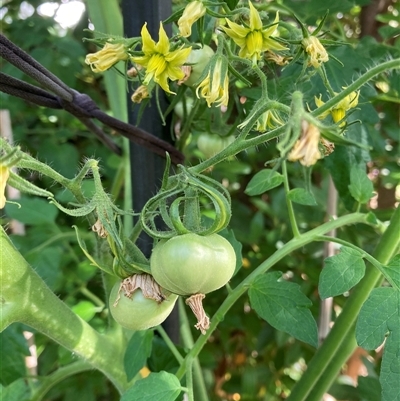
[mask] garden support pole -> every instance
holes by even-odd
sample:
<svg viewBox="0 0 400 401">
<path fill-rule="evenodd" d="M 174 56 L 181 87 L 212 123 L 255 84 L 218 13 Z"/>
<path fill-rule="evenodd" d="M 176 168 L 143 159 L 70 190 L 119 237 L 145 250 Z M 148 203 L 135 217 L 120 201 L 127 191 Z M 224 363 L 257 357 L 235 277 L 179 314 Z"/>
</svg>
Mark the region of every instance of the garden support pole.
<svg viewBox="0 0 400 401">
<path fill-rule="evenodd" d="M 131 143 L 130 148 L 132 195 L 133 207 L 135 211 L 140 211 L 145 204 L 157 191 L 160 185 L 165 165 L 164 159 L 135 144 Z M 155 41 L 158 41 L 158 33 L 161 21 L 171 15 L 171 0 L 161 0 L 122 0 L 122 10 L 124 26 L 124 36 L 129 37 L 140 36 L 141 27 L 146 21 L 149 32 Z M 164 126 L 159 114 L 155 99 L 155 92 L 150 102 L 151 106 L 146 108 L 139 123 L 139 127 L 150 133 L 167 141 L 171 139 L 168 124 Z M 178 312 L 176 307 L 163 326 L 173 341 L 177 342 L 179 338 Z M 131 87 L 128 96 L 128 122 L 136 126 L 140 105 L 135 105 L 130 99 L 132 92 Z M 146 256 L 150 256 L 153 240 L 146 235 L 142 235 L 137 243 Z M 166 98 L 160 95 L 161 109 L 166 110 Z M 167 34 L 172 33 L 169 26 L 165 27 Z"/>
</svg>

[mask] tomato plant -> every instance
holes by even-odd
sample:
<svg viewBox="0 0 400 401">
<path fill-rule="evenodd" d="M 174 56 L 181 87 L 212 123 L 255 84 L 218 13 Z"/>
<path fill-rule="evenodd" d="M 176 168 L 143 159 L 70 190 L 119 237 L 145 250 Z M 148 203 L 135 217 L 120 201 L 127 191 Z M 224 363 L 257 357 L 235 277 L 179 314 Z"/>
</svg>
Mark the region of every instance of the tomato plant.
<svg viewBox="0 0 400 401">
<path fill-rule="evenodd" d="M 399 266 L 400 226 L 398 155 L 399 56 L 398 1 L 382 1 L 381 12 L 364 0 L 338 0 L 329 9 L 319 0 L 265 2 L 259 1 L 174 1 L 171 16 L 155 26 L 142 20 L 131 35 L 123 31 L 122 20 L 133 21 L 125 6 L 132 2 L 86 0 L 87 12 L 74 30 L 58 24 L 60 8 L 77 2 L 57 2 L 10 1 L 2 9 L 1 55 L 9 55 L 1 74 L 0 96 L 12 117 L 15 142 L 0 138 L 1 261 L 0 266 L 0 398 L 5 401 L 121 400 L 206 401 L 245 400 L 270 401 L 319 401 L 324 398 L 381 401 L 396 401 L 400 392 Z M 112 129 L 139 142 L 138 148 L 118 135 L 112 135 L 115 154 L 92 137 L 91 130 L 108 140 L 110 114 L 118 119 Z M 145 168 L 153 169 L 149 153 L 141 153 L 141 145 L 161 157 L 156 159 L 159 180 L 137 183 Z M 104 131 L 90 119 L 100 111 L 81 94 L 88 94 L 109 116 L 103 114 Z M 135 195 L 149 188 L 149 196 L 132 206 L 131 188 Z M 140 129 L 124 124 L 131 110 L 140 122 Z M 151 134 L 163 126 L 174 145 Z M 36 109 L 15 97 L 23 94 L 43 107 Z M 74 90 L 46 76 L 46 67 Z M 42 89 L 32 89 L 31 80 L 42 77 Z M 127 105 L 127 91 L 141 104 Z M 20 199 L 7 190 L 10 186 L 24 193 Z M 46 15 L 59 4 L 55 20 Z M 75 118 L 65 118 L 69 110 Z"/>
<path fill-rule="evenodd" d="M 161 240 L 153 249 L 150 261 L 151 272 L 157 282 L 163 287 L 176 294 L 183 295 L 188 295 L 200 293 L 206 294 L 215 290 L 226 284 L 230 279 L 234 272 L 236 264 L 236 255 L 230 243 L 224 238 L 217 234 L 205 236 L 190 233 L 188 234 L 179 235 L 168 240 Z"/>
</svg>

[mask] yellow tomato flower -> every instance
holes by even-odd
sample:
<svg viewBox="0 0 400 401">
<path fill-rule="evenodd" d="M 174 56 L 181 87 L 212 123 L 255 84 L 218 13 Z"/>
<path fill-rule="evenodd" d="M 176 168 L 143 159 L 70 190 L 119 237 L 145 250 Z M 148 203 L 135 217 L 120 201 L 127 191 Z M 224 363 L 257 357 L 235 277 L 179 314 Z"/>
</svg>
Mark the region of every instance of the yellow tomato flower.
<svg viewBox="0 0 400 401">
<path fill-rule="evenodd" d="M 91 53 L 87 55 L 85 59 L 85 63 L 89 65 L 93 71 L 97 73 L 106 71 L 119 61 L 127 60 L 128 56 L 125 50 L 125 46 L 121 43 L 116 43 L 114 44 L 110 43 L 106 43 L 103 48 L 99 51 L 95 53 Z"/>
<path fill-rule="evenodd" d="M 226 33 L 240 47 L 239 56 L 243 58 L 251 59 L 254 62 L 261 58 L 261 53 L 268 50 L 286 50 L 287 48 L 270 37 L 272 35 L 276 32 L 276 25 L 279 21 L 279 14 L 277 11 L 273 26 L 263 29 L 261 18 L 258 12 L 249 0 L 250 14 L 249 27 L 239 25 L 227 19 L 226 21 L 229 27 L 221 27 Z"/>
<path fill-rule="evenodd" d="M 302 41 L 303 48 L 310 57 L 309 65 L 312 65 L 314 68 L 318 68 L 323 62 L 327 62 L 329 59 L 328 54 L 326 50 L 317 37 L 313 36 L 309 36 L 311 37 L 304 38 Z"/>
<path fill-rule="evenodd" d="M 227 69 L 225 69 L 225 73 L 222 72 L 222 60 L 218 59 L 216 62 L 214 67 L 209 70 L 208 74 L 204 80 L 200 83 L 196 90 L 196 94 L 198 98 L 200 98 L 199 93 L 200 92 L 201 97 L 205 98 L 209 108 L 212 103 L 217 103 L 216 106 L 227 106 L 229 99 L 229 78 L 227 73 Z"/>
<path fill-rule="evenodd" d="M 0 165 L 0 209 L 4 208 L 6 202 L 6 198 L 5 194 L 6 184 L 9 177 L 10 171 L 8 167 Z"/>
<path fill-rule="evenodd" d="M 319 116 L 321 119 L 326 118 L 330 113 L 335 124 L 336 123 L 342 120 L 345 116 L 347 111 L 354 108 L 358 105 L 359 91 L 354 91 L 348 95 L 337 104 L 327 111 L 323 113 Z M 322 95 L 320 95 L 319 98 L 315 97 L 315 103 L 317 107 L 321 107 L 325 103 L 321 99 Z M 345 125 L 344 120 L 339 126 Z M 343 89 L 347 89 L 344 86 Z M 335 92 L 335 95 L 339 94 Z"/>
<path fill-rule="evenodd" d="M 293 162 L 298 161 L 303 165 L 307 167 L 313 165 L 322 157 L 319 149 L 320 133 L 319 129 L 314 125 L 308 123 L 307 121 L 303 120 L 302 123 L 302 132 L 300 137 L 294 145 L 291 151 L 288 156 L 288 160 Z"/>
<path fill-rule="evenodd" d="M 146 68 L 145 78 L 143 84 L 147 86 L 153 80 L 162 87 L 165 92 L 175 94 L 169 89 L 168 80 L 174 81 L 182 79 L 185 74 L 180 68 L 185 62 L 191 51 L 191 47 L 178 49 L 170 52 L 170 45 L 168 37 L 160 21 L 159 36 L 159 41 L 156 43 L 151 37 L 147 29 L 147 23 L 145 23 L 141 30 L 142 42 L 142 49 L 144 56 L 130 58 L 133 62 Z"/>
<path fill-rule="evenodd" d="M 194 23 L 203 16 L 204 16 L 206 12 L 206 8 L 202 2 L 203 1 L 192 1 L 186 6 L 181 17 L 180 17 L 178 21 L 178 25 L 181 36 L 185 37 L 189 37 L 191 34 L 191 28 Z"/>
</svg>

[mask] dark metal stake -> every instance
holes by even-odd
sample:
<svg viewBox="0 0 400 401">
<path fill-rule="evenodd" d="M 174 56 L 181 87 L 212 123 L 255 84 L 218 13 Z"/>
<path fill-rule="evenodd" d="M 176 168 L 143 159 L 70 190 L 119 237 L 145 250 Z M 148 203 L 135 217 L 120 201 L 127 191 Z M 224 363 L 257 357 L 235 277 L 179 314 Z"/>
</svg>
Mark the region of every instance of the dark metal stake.
<svg viewBox="0 0 400 401">
<path fill-rule="evenodd" d="M 130 147 L 132 189 L 133 206 L 135 211 L 141 210 L 149 198 L 155 195 L 160 185 L 165 165 L 165 159 L 131 142 Z M 122 7 L 124 26 L 124 33 L 126 37 L 140 36 L 140 32 L 143 25 L 147 21 L 147 27 L 154 40 L 158 42 L 158 33 L 160 22 L 168 17 L 171 13 L 171 0 L 122 0 Z M 171 141 L 168 125 L 163 127 L 156 105 L 154 97 L 149 105 L 143 113 L 139 127 L 154 135 L 167 141 Z M 176 307 L 163 325 L 169 336 L 175 343 L 179 343 L 179 321 L 178 310 Z M 128 94 L 128 115 L 129 123 L 136 125 L 139 107 L 130 100 L 131 94 Z M 138 245 L 146 256 L 150 256 L 153 240 L 146 235 L 142 235 L 138 241 Z M 161 108 L 165 110 L 166 103 L 165 99 L 160 95 Z M 170 35 L 170 27 L 166 26 L 165 31 Z"/>
</svg>

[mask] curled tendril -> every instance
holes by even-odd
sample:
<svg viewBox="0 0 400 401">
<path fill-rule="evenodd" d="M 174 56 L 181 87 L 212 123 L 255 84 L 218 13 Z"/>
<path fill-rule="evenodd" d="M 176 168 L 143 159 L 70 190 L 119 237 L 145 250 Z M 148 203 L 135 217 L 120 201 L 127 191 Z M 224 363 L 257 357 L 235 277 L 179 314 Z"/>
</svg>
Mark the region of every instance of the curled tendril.
<svg viewBox="0 0 400 401">
<path fill-rule="evenodd" d="M 180 171 L 178 174 L 163 180 L 161 191 L 148 201 L 144 207 L 140 217 L 143 230 L 148 234 L 154 238 L 163 239 L 168 239 L 174 236 L 192 232 L 201 235 L 210 235 L 223 229 L 228 225 L 231 215 L 231 202 L 229 193 L 226 188 L 216 181 L 200 174 L 193 174 L 182 166 L 179 166 Z M 200 210 L 200 198 L 205 198 L 210 201 L 215 212 L 215 216 L 210 223 L 206 225 L 202 224 Z M 160 225 L 162 220 L 163 227 Z"/>
</svg>

